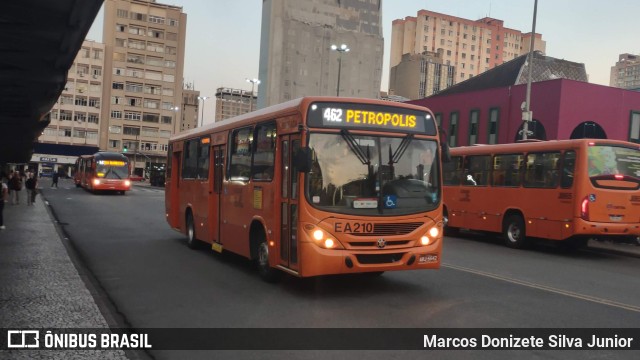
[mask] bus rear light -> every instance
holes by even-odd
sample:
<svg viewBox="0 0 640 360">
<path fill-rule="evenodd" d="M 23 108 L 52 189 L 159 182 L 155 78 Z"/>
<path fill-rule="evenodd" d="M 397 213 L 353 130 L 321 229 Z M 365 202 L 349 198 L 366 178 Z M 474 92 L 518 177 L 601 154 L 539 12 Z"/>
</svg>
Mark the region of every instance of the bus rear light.
<svg viewBox="0 0 640 360">
<path fill-rule="evenodd" d="M 581 203 L 581 218 L 584 220 L 589 220 L 589 200 L 588 196 L 584 198 L 583 199 Z"/>
<path fill-rule="evenodd" d="M 624 175 L 617 174 L 613 176 L 616 178 L 614 179 L 618 180 L 622 180 L 624 179 Z"/>
</svg>

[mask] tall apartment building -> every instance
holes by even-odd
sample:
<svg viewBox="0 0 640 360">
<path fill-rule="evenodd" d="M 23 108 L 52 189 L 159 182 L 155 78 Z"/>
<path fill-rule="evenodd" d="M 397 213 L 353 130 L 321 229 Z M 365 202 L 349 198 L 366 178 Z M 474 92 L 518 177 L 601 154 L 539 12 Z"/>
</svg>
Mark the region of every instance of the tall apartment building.
<svg viewBox="0 0 640 360">
<path fill-rule="evenodd" d="M 193 84 L 185 84 L 183 91 L 183 96 L 182 107 L 180 111 L 181 118 L 179 131 L 183 131 L 191 129 L 198 127 L 198 118 L 199 104 L 198 97 L 200 96 L 200 92 L 193 89 Z"/>
<path fill-rule="evenodd" d="M 258 108 L 280 103 L 295 98 L 312 95 L 326 95 L 335 96 L 338 91 L 340 96 L 376 98 L 379 94 L 381 80 L 383 53 L 383 43 L 381 19 L 381 0 L 362 1 L 358 0 L 263 0 L 259 73 Z M 351 51 L 343 53 L 331 50 L 331 45 L 339 45 L 346 44 Z"/>
<path fill-rule="evenodd" d="M 137 174 L 142 174 L 144 168 L 156 163 L 165 163 L 169 136 L 180 129 L 180 113 L 182 97 L 186 24 L 187 17 L 180 7 L 157 3 L 152 0 L 105 0 L 104 8 L 103 40 L 105 46 L 104 98 L 106 103 L 102 109 L 102 117 L 109 120 L 101 123 L 100 148 L 111 151 L 122 151 L 127 148 Z"/>
<path fill-rule="evenodd" d="M 476 21 L 425 10 L 419 10 L 416 17 L 408 17 L 392 21 L 392 28 L 390 58 L 390 69 L 399 64 L 403 54 L 419 54 L 425 51 L 437 52 L 441 49 L 443 53 L 443 64 L 455 66 L 456 72 L 454 83 L 463 81 L 529 52 L 532 33 L 523 33 L 517 30 L 504 27 L 504 21 L 487 17 Z M 536 33 L 534 39 L 534 49 L 544 53 L 546 49 L 546 44 L 541 35 Z"/>
<path fill-rule="evenodd" d="M 250 112 L 256 109 L 257 99 L 256 95 L 249 91 L 238 89 L 224 88 L 222 87 L 217 89 L 215 94 L 216 102 L 215 122 Z"/>
<path fill-rule="evenodd" d="M 610 79 L 610 86 L 629 90 L 640 91 L 640 56 L 626 53 L 624 54 L 620 54 L 618 62 L 611 68 Z"/>
<path fill-rule="evenodd" d="M 48 176 L 54 171 L 71 175 L 71 167 L 78 155 L 92 153 L 96 151 L 98 147 L 100 127 L 104 121 L 101 112 L 102 103 L 105 45 L 94 41 L 85 40 L 72 65 L 67 74 L 67 82 L 60 96 L 49 114 L 50 123 L 43 131 L 32 157 L 30 167 L 41 175 Z"/>
<path fill-rule="evenodd" d="M 455 68 L 453 65 L 449 65 L 443 64 L 443 50 L 439 49 L 437 53 L 426 51 L 421 54 L 403 54 L 400 62 L 395 66 L 391 68 L 389 84 L 389 93 L 395 95 L 414 100 L 423 98 L 434 94 L 454 84 Z"/>
</svg>

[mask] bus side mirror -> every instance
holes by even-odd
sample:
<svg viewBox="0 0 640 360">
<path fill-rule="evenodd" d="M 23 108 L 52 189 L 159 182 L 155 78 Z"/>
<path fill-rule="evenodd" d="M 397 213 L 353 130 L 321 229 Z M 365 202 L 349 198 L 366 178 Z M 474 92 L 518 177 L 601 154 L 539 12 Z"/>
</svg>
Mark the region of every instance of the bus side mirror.
<svg viewBox="0 0 640 360">
<path fill-rule="evenodd" d="M 449 147 L 447 139 L 448 138 L 446 132 L 440 127 L 437 129 L 439 130 L 440 144 L 442 157 L 442 161 L 445 162 L 451 162 L 450 148 Z"/>
<path fill-rule="evenodd" d="M 305 147 L 306 148 L 301 148 L 297 149 L 293 155 L 293 164 L 298 172 L 302 172 L 305 173 L 310 171 L 312 166 L 312 162 L 310 149 Z"/>
</svg>

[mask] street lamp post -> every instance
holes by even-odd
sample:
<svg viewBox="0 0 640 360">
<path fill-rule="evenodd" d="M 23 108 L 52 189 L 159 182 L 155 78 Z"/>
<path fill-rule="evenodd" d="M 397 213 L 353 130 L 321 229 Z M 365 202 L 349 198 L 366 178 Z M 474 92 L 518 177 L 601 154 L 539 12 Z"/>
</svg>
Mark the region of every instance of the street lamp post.
<svg viewBox="0 0 640 360">
<path fill-rule="evenodd" d="M 523 111 L 523 129 L 522 140 L 527 140 L 528 127 L 528 123 L 533 120 L 533 116 L 530 107 L 531 88 L 534 48 L 535 31 L 537 10 L 537 0 L 534 0 L 534 10 L 533 17 L 532 30 L 530 42 L 530 48 L 527 63 L 528 61 L 528 78 L 527 82 L 526 95 L 525 108 Z"/>
<path fill-rule="evenodd" d="M 339 96 L 340 88 L 341 67 L 341 61 L 342 53 L 347 52 L 351 51 L 350 50 L 346 44 L 343 44 L 338 47 L 337 45 L 331 45 L 331 50 L 336 51 L 338 51 L 338 65 L 339 63 L 338 72 L 337 87 L 336 92 L 336 96 L 340 97 Z"/>
<path fill-rule="evenodd" d="M 204 110 L 205 100 L 211 97 L 205 96 L 198 96 L 198 99 L 203 101 L 202 102 L 201 119 L 200 126 L 203 126 L 204 114 Z"/>
<path fill-rule="evenodd" d="M 247 78 L 246 81 L 252 83 L 251 97 L 250 102 L 250 113 L 253 109 L 252 108 L 254 93 L 254 86 L 260 84 L 261 81 L 260 80 L 256 78 L 250 79 Z"/>
</svg>

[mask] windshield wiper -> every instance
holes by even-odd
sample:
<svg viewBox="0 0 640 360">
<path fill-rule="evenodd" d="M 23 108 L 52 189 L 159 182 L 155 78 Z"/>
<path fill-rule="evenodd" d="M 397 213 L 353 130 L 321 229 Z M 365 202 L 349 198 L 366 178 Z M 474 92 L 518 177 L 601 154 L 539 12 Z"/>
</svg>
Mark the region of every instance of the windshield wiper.
<svg viewBox="0 0 640 360">
<path fill-rule="evenodd" d="M 393 154 L 390 158 L 391 163 L 398 163 L 401 158 L 413 139 L 414 135 L 413 134 L 409 134 L 403 138 L 400 144 Z"/>
<path fill-rule="evenodd" d="M 347 143 L 352 151 L 361 162 L 362 164 L 366 165 L 370 165 L 369 147 L 367 145 L 367 154 L 364 153 L 356 141 L 350 133 L 346 129 L 342 129 L 340 133 L 343 138 Z"/>
</svg>

